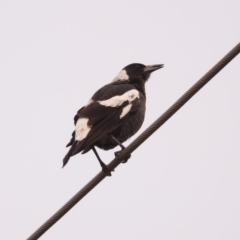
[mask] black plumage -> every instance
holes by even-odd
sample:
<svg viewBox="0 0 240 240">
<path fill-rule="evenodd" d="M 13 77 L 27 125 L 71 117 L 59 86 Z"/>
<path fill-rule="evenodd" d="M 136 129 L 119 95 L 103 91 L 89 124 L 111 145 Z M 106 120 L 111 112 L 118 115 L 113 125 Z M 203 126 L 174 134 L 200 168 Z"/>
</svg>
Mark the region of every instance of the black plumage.
<svg viewBox="0 0 240 240">
<path fill-rule="evenodd" d="M 104 86 L 96 92 L 86 106 L 83 107 L 79 110 L 74 118 L 74 122 L 76 126 L 71 139 L 67 146 L 72 146 L 63 160 L 63 166 L 65 166 L 70 157 L 80 152 L 85 153 L 92 149 L 97 157 L 105 173 L 110 175 L 110 173 L 107 169 L 105 164 L 101 160 L 96 151 L 95 146 L 102 149 L 107 150 L 111 149 L 119 145 L 123 148 L 122 143 L 135 134 L 140 128 L 144 120 L 146 99 L 145 84 L 152 72 L 163 67 L 163 64 L 144 66 L 146 65 L 134 63 L 136 64 L 131 64 L 122 69 L 115 79 L 111 83 Z"/>
</svg>

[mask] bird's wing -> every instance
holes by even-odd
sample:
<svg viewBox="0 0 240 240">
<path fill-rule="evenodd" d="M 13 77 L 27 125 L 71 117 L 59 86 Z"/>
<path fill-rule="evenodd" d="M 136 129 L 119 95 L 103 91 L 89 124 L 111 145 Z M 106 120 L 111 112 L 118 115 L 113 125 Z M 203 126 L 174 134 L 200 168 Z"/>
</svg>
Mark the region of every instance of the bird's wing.
<svg viewBox="0 0 240 240">
<path fill-rule="evenodd" d="M 125 105 L 125 107 L 119 108 L 119 110 L 114 112 L 106 118 L 101 121 L 97 124 L 93 125 L 93 126 L 86 139 L 86 141 L 84 145 L 84 152 L 88 151 L 90 146 L 96 142 L 109 133 L 113 132 L 116 129 L 125 121 L 127 120 L 127 116 L 135 111 L 139 108 L 140 104 L 140 101 L 141 100 L 137 99 L 132 102 Z"/>
<path fill-rule="evenodd" d="M 140 95 L 139 91 L 129 84 L 122 84 L 121 86 L 117 85 L 111 84 L 109 89 L 109 84 L 107 88 L 108 89 L 104 89 L 106 86 L 101 89 L 94 95 L 92 100 L 85 108 L 81 109 L 75 117 L 75 119 L 77 118 L 76 124 L 75 135 L 75 139 L 78 143 L 74 150 L 72 154 L 73 155 L 83 150 L 89 149 L 89 147 L 107 134 L 113 131 L 117 128 L 126 120 L 126 116 L 130 114 L 138 109 L 140 105 Z"/>
</svg>

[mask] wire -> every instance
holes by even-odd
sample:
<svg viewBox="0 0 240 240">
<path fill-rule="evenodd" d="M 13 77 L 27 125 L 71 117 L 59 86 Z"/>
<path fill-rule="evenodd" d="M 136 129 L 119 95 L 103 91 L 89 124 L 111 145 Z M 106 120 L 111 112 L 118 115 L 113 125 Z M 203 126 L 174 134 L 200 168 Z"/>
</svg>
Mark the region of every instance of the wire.
<svg viewBox="0 0 240 240">
<path fill-rule="evenodd" d="M 139 147 L 145 140 L 149 137 L 159 128 L 175 113 L 196 93 L 206 84 L 221 70 L 234 58 L 239 54 L 240 50 L 240 43 L 239 43 L 225 56 L 211 69 L 198 81 L 184 94 L 165 112 L 127 147 L 118 154 L 120 155 L 107 165 L 110 170 L 114 170 L 123 160 L 126 157 Z M 74 196 L 61 208 L 41 226 L 26 240 L 36 240 L 41 236 L 51 227 L 63 216 L 76 204 L 85 196 L 99 183 L 106 177 L 105 173 L 100 172 L 89 182 Z"/>
</svg>

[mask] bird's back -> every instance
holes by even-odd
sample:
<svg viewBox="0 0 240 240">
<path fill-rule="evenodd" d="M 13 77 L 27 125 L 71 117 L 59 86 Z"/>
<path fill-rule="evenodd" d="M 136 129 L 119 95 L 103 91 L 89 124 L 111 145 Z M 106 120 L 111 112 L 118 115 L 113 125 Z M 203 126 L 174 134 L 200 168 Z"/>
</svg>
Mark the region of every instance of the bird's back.
<svg viewBox="0 0 240 240">
<path fill-rule="evenodd" d="M 145 115 L 146 101 L 146 99 L 144 95 L 140 92 L 139 91 L 140 101 L 140 106 L 134 111 L 128 114 L 123 122 L 118 128 L 113 131 L 112 130 L 112 135 L 115 137 L 122 143 L 124 142 L 135 134 L 141 127 L 143 123 Z M 107 150 L 111 149 L 117 146 L 117 144 L 112 138 L 107 135 L 106 136 L 102 138 L 95 143 L 95 147 L 96 146 L 102 149 Z M 122 88 L 127 88 L 128 83 L 122 84 Z M 135 88 L 132 84 L 131 87 L 132 88 L 136 89 Z"/>
</svg>

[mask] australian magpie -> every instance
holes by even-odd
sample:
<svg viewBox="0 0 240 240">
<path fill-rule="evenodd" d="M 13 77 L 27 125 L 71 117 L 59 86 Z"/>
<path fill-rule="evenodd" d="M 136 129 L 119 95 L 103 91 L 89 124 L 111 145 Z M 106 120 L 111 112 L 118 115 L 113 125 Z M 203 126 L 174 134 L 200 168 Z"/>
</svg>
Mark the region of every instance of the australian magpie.
<svg viewBox="0 0 240 240">
<path fill-rule="evenodd" d="M 152 72 L 163 67 L 163 64 L 151 65 L 146 66 L 138 63 L 133 63 L 123 68 L 113 80 L 112 82 L 104 86 L 97 91 L 88 102 L 86 105 L 79 110 L 74 118 L 75 128 L 70 141 L 67 145 L 67 147 L 71 146 L 70 149 L 63 160 L 63 167 L 66 165 L 70 157 L 80 152 L 83 154 L 91 150 L 94 152 L 103 170 L 108 175 L 112 175 L 100 158 L 94 146 L 106 150 L 111 149 L 119 145 L 124 150 L 122 143 L 135 134 L 140 128 L 144 120 L 146 99 L 145 84 Z"/>
</svg>

